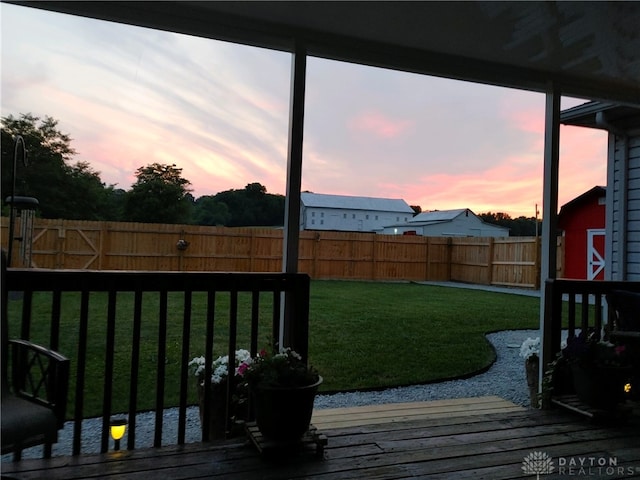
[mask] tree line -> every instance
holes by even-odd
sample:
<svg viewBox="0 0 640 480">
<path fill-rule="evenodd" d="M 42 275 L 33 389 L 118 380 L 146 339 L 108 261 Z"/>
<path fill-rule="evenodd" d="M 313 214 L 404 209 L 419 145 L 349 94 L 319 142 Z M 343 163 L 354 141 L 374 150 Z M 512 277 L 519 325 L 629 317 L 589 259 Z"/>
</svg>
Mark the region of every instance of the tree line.
<svg viewBox="0 0 640 480">
<path fill-rule="evenodd" d="M 508 214 L 500 212 L 496 213 L 488 212 L 477 215 L 483 220 L 488 223 L 498 225 L 509 228 L 510 232 L 510 236 L 532 236 L 539 235 L 541 231 L 541 220 L 531 217 L 520 216 L 516 218 L 511 218 Z"/>
<path fill-rule="evenodd" d="M 195 198 L 191 193 L 191 182 L 182 176 L 182 169 L 173 164 L 152 163 L 138 168 L 135 173 L 136 181 L 128 191 L 105 183 L 87 161 L 72 162 L 76 153 L 71 144 L 70 136 L 60 131 L 57 120 L 48 116 L 41 118 L 28 113 L 15 117 L 10 115 L 1 119 L 1 184 L 3 200 L 12 195 L 34 197 L 39 201 L 39 215 L 44 218 L 60 218 L 78 220 L 125 221 L 149 223 L 168 223 L 227 226 L 283 226 L 285 196 L 268 193 L 266 187 L 257 182 L 246 185 L 244 189 L 234 189 Z M 488 213 L 478 215 L 486 222 L 508 227 L 512 236 L 531 236 L 536 234 L 536 219 L 521 217 L 512 220 L 506 213 Z M 21 144 L 16 147 L 15 138 L 22 137 L 27 154 L 24 164 Z M 3 201 L 2 214 L 8 216 L 9 206 Z M 419 206 L 411 206 L 417 214 L 422 210 Z"/>
<path fill-rule="evenodd" d="M 129 190 L 105 184 L 99 174 L 85 161 L 72 162 L 76 153 L 71 144 L 71 137 L 58 129 L 58 121 L 48 116 L 41 118 L 28 114 L 22 114 L 17 118 L 10 115 L 1 119 L 1 184 L 3 200 L 12 195 L 15 177 L 15 196 L 35 197 L 39 202 L 39 215 L 44 218 L 59 218 L 80 220 L 126 221 L 152 223 L 169 223 L 234 226 L 282 226 L 284 221 L 284 195 L 269 194 L 261 183 L 249 183 L 244 189 L 235 189 L 196 198 L 191 194 L 191 182 L 182 176 L 182 169 L 173 164 L 152 163 L 137 169 L 135 173 L 136 180 Z M 27 162 L 23 162 L 22 145 L 14 141 L 19 136 L 23 137 Z M 8 215 L 9 205 L 3 202 L 3 215 Z"/>
</svg>

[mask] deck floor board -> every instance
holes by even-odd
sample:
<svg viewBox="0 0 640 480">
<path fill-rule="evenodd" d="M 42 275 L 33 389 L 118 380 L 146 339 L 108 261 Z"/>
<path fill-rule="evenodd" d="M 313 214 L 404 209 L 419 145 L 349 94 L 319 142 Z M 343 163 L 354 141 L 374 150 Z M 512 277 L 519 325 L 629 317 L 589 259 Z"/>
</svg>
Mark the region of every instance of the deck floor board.
<svg viewBox="0 0 640 480">
<path fill-rule="evenodd" d="M 556 463 L 554 472 L 540 476 L 546 480 L 567 478 L 568 471 L 559 472 L 561 459 L 581 458 L 615 459 L 617 463 L 615 474 L 590 471 L 588 478 L 640 478 L 640 425 L 635 417 L 625 424 L 596 424 L 582 416 L 559 410 L 541 411 L 516 407 L 497 397 L 386 405 L 315 411 L 313 424 L 329 438 L 322 460 L 309 451 L 280 458 L 263 458 L 247 439 L 233 439 L 221 444 L 197 444 L 72 457 L 58 457 L 48 460 L 26 460 L 16 463 L 2 463 L 2 474 L 17 479 L 90 479 L 173 480 L 218 479 L 223 480 L 282 479 L 343 480 L 351 479 L 384 480 L 411 478 L 430 479 L 487 479 L 496 480 L 536 478 L 536 474 L 524 475 L 523 460 L 533 452 L 543 452 Z M 490 405 L 503 409 L 496 413 Z"/>
</svg>

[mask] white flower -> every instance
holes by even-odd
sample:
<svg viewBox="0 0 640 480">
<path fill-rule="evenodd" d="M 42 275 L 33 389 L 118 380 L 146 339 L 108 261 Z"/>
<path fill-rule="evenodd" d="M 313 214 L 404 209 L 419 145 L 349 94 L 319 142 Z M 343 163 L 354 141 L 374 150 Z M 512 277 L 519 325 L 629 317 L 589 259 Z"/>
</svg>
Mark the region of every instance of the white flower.
<svg viewBox="0 0 640 480">
<path fill-rule="evenodd" d="M 227 355 L 217 357 L 212 363 L 211 384 L 219 384 L 227 378 L 229 365 L 229 356 Z M 194 375 L 200 380 L 200 384 L 204 386 L 205 359 L 203 355 L 199 357 L 194 357 L 188 364 L 192 369 Z M 238 375 L 238 369 L 241 364 L 250 362 L 250 351 L 243 349 L 238 349 L 235 354 L 235 374 Z"/>
<path fill-rule="evenodd" d="M 539 357 L 540 351 L 540 337 L 534 338 L 527 338 L 522 344 L 520 350 L 520 356 L 524 358 L 525 360 L 529 358 L 534 355 L 538 355 Z"/>
<path fill-rule="evenodd" d="M 199 356 L 201 357 L 196 357 L 191 360 L 188 365 L 190 366 L 203 365 L 204 365 L 205 360 L 204 356 Z"/>
</svg>

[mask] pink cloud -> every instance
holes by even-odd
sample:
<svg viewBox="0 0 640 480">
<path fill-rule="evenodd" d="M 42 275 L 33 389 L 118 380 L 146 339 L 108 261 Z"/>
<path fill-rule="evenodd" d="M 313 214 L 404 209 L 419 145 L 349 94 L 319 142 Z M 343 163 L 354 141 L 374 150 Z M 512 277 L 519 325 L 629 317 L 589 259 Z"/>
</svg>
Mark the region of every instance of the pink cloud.
<svg viewBox="0 0 640 480">
<path fill-rule="evenodd" d="M 378 112 L 365 112 L 349 120 L 348 126 L 353 130 L 372 133 L 377 136 L 384 138 L 394 138 L 406 132 L 413 126 L 413 122 L 406 120 L 394 120 Z"/>
<path fill-rule="evenodd" d="M 509 119 L 513 122 L 517 129 L 525 132 L 538 134 L 540 135 L 544 135 L 545 124 L 544 123 L 544 116 L 541 114 L 540 109 L 525 109 L 514 111 L 509 113 Z"/>
<path fill-rule="evenodd" d="M 472 173 L 463 171 L 452 173 L 448 172 L 426 175 L 412 183 L 399 184 L 383 182 L 376 186 L 386 196 L 405 199 L 410 205 L 420 205 L 423 210 L 469 208 L 476 213 L 493 212 L 504 212 L 514 217 L 522 216 L 531 217 L 535 215 L 535 206 L 542 210 L 542 197 L 543 151 L 527 151 L 521 155 L 505 157 L 493 165 L 488 165 L 486 170 Z M 563 127 L 561 134 L 561 153 L 560 166 L 559 207 L 596 185 L 604 185 L 606 181 L 606 132 L 581 128 Z"/>
</svg>

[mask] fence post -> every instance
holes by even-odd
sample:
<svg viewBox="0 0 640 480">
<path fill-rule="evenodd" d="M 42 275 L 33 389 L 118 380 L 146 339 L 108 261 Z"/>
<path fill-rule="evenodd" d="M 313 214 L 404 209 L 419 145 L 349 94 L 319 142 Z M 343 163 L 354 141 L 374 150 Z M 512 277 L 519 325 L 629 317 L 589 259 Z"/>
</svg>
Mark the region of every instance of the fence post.
<svg viewBox="0 0 640 480">
<path fill-rule="evenodd" d="M 100 227 L 98 241 L 98 256 L 97 269 L 102 271 L 103 267 L 103 261 L 104 239 L 106 224 L 106 222 L 100 222 Z"/>
<path fill-rule="evenodd" d="M 316 232 L 313 238 L 312 259 L 312 272 L 313 278 L 318 278 L 318 265 L 319 257 L 321 249 L 321 232 Z"/>
<path fill-rule="evenodd" d="M 430 248 L 431 238 L 429 237 L 422 237 L 424 238 L 425 250 L 425 276 L 424 280 L 426 281 L 430 280 Z"/>
<path fill-rule="evenodd" d="M 494 252 L 494 238 L 489 236 L 488 255 L 488 276 L 487 274 L 488 281 L 488 285 L 492 285 L 493 279 Z"/>
<path fill-rule="evenodd" d="M 452 257 L 453 241 L 451 237 L 448 237 L 447 240 L 446 255 L 447 273 L 446 277 L 446 281 L 451 281 L 452 277 Z"/>
<path fill-rule="evenodd" d="M 250 234 L 250 239 L 249 258 L 250 272 L 254 272 L 255 260 L 256 255 L 255 248 L 255 229 L 251 229 Z"/>
<path fill-rule="evenodd" d="M 65 268 L 64 262 L 65 258 L 65 253 L 66 243 L 65 239 L 66 237 L 65 224 L 65 220 L 60 220 L 60 223 L 57 228 L 58 233 L 57 240 L 56 264 L 56 268 L 61 269 Z"/>
<path fill-rule="evenodd" d="M 534 249 L 535 247 L 535 258 L 534 256 L 536 274 L 535 272 L 535 288 L 539 290 L 541 287 L 541 246 L 540 237 L 536 235 L 535 240 Z"/>
</svg>

